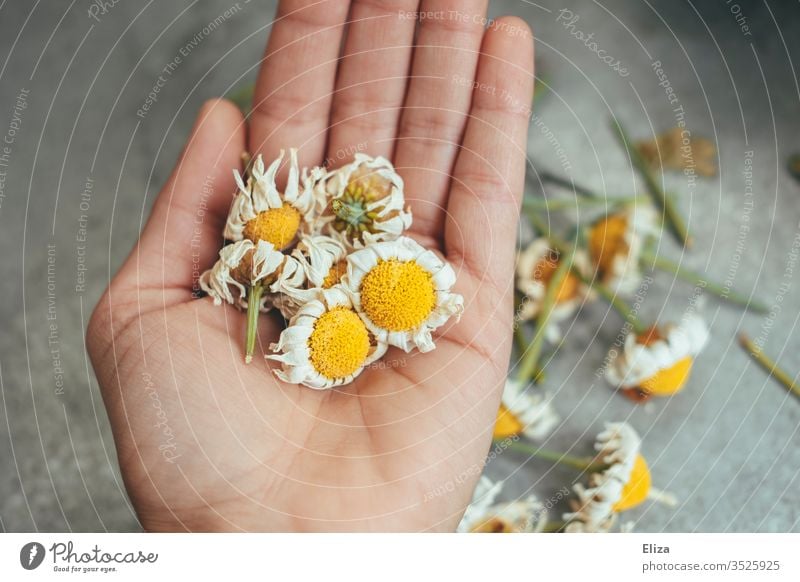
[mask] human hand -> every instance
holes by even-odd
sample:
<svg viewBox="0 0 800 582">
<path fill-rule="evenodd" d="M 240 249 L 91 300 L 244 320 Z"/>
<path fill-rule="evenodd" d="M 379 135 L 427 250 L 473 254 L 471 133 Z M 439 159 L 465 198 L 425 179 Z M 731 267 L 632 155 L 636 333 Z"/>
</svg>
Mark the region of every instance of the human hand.
<svg viewBox="0 0 800 582">
<path fill-rule="evenodd" d="M 454 530 L 470 498 L 488 449 L 510 354 L 515 234 L 524 179 L 526 139 L 533 84 L 533 38 L 523 20 L 502 18 L 485 30 L 486 0 L 398 0 L 394 1 L 282 0 L 258 79 L 248 133 L 241 113 L 229 102 L 219 99 L 203 105 L 181 158 L 157 200 L 137 245 L 114 278 L 93 314 L 87 333 L 88 346 L 110 418 L 125 484 L 145 530 L 306 530 Z M 388 157 L 405 181 L 406 199 L 415 215 L 410 235 L 426 247 L 440 249 L 459 275 L 455 290 L 465 297 L 464 317 L 440 330 L 435 352 L 407 354 L 392 347 L 380 365 L 366 369 L 351 385 L 323 392 L 280 382 L 270 371 L 274 364 L 258 356 L 250 366 L 243 363 L 244 313 L 230 306 L 215 307 L 209 298 L 194 299 L 193 282 L 216 258 L 242 152 L 262 153 L 267 161 L 287 147 L 298 147 L 302 166 L 336 163 L 356 151 Z M 278 338 L 283 322 L 262 315 L 258 342 L 265 348 Z M 417 21 L 408 14 L 417 10 L 440 16 Z"/>
</svg>

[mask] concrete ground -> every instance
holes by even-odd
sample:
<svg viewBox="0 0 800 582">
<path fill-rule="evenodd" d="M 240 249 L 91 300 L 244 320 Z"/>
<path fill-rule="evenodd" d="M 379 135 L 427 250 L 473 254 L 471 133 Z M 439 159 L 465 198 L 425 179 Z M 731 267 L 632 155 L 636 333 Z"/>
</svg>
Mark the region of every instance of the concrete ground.
<svg viewBox="0 0 800 582">
<path fill-rule="evenodd" d="M 681 396 L 637 407 L 611 391 L 594 373 L 620 328 L 620 319 L 599 302 L 584 310 L 548 368 L 547 386 L 565 420 L 546 446 L 585 454 L 603 421 L 628 419 L 642 434 L 655 485 L 677 496 L 677 508 L 648 504 L 625 515 L 637 531 L 800 531 L 800 403 L 753 365 L 736 343 L 737 333 L 745 330 L 790 371 L 800 371 L 800 352 L 795 334 L 800 304 L 796 258 L 800 233 L 800 185 L 785 171 L 788 154 L 800 150 L 800 91 L 795 67 L 800 60 L 800 7 L 795 3 L 574 2 L 568 9 L 553 1 L 494 0 L 491 13 L 512 12 L 528 20 L 536 32 L 538 72 L 549 87 L 538 100 L 531 125 L 530 152 L 534 168 L 570 174 L 576 181 L 616 195 L 633 194 L 634 178 L 608 127 L 609 114 L 615 112 L 638 138 L 674 126 L 681 111 L 690 130 L 718 142 L 720 177 L 692 183 L 679 173 L 666 179 L 697 241 L 694 251 L 683 255 L 668 236 L 663 238 L 661 252 L 745 293 L 753 292 L 773 307 L 771 316 L 750 315 L 706 297 L 700 309 L 710 323 L 713 340 L 695 367 L 690 384 Z M 7 140 L 0 149 L 0 395 L 0 529 L 8 531 L 128 531 L 140 528 L 121 484 L 108 424 L 82 340 L 87 318 L 110 276 L 135 242 L 142 220 L 180 149 L 198 106 L 207 98 L 228 93 L 253 80 L 275 4 L 271 1 L 119 2 L 102 11 L 78 2 L 0 2 L 0 132 Z M 574 479 L 571 473 L 533 460 L 521 465 L 508 454 L 489 464 L 493 477 L 509 477 L 505 495 L 510 498 L 532 489 L 543 499 Z M 693 287 L 660 273 L 642 308 L 645 318 L 679 318 L 694 295 Z M 137 116 L 163 68 L 183 51 L 186 55 L 168 77 L 149 110 Z M 667 85 L 676 97 L 668 101 Z"/>
</svg>

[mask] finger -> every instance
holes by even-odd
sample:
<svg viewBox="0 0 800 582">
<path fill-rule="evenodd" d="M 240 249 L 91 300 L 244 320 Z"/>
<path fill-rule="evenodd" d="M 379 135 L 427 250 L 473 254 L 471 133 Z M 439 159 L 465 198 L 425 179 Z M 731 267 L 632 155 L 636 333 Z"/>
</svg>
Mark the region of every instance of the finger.
<svg viewBox="0 0 800 582">
<path fill-rule="evenodd" d="M 189 299 L 198 275 L 213 263 L 222 244 L 222 230 L 236 185 L 233 176 L 233 169 L 238 168 L 245 145 L 245 126 L 241 111 L 232 103 L 222 99 L 206 102 L 200 110 L 187 143 L 169 179 L 159 195 L 137 245 L 118 274 L 114 283 L 123 288 L 140 288 L 151 287 L 164 289 L 165 295 L 176 301 Z"/>
<path fill-rule="evenodd" d="M 348 23 L 348 32 L 336 82 L 336 92 L 333 98 L 328 150 L 326 158 L 330 166 L 341 165 L 358 150 L 391 159 L 400 111 L 405 93 L 416 21 L 415 17 L 418 0 L 393 0 L 377 3 L 371 0 L 354 0 Z"/>
<path fill-rule="evenodd" d="M 519 206 L 524 186 L 527 135 L 533 91 L 533 38 L 527 24 L 519 18 L 505 17 L 496 21 L 486 32 L 482 46 L 469 121 L 455 168 L 445 228 L 445 248 L 448 258 L 461 266 L 482 284 L 481 288 L 506 291 L 514 269 L 515 231 L 519 215 Z"/>
<path fill-rule="evenodd" d="M 425 236 L 434 236 L 441 241 L 443 217 L 452 170 L 466 122 L 466 116 L 470 106 L 472 87 L 483 31 L 487 0 L 423 0 L 419 13 L 426 16 L 421 21 L 412 67 L 408 93 L 399 127 L 394 161 L 406 184 L 407 198 L 414 210 L 413 230 Z"/>
<path fill-rule="evenodd" d="M 278 9 L 257 82 L 254 96 L 249 145 L 251 152 L 263 154 L 267 161 L 277 157 L 281 149 L 298 147 L 300 166 L 320 165 L 323 157 L 340 45 L 349 6 L 348 0 L 281 0 Z"/>
</svg>

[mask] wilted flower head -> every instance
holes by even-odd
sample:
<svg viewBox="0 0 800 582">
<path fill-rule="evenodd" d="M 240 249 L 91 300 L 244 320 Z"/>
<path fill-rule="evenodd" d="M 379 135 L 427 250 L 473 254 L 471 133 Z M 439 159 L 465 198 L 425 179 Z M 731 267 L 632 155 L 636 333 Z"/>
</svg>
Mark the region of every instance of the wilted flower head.
<svg viewBox="0 0 800 582">
<path fill-rule="evenodd" d="M 318 203 L 323 207 L 322 220 L 325 225 L 324 232 L 338 237 L 357 248 L 376 242 L 395 240 L 411 225 L 411 213 L 404 208 L 405 204 L 402 180 L 390 162 L 382 157 L 372 157 L 358 152 L 353 162 L 328 174 L 324 182 L 316 187 Z"/>
<path fill-rule="evenodd" d="M 383 355 L 387 349 L 384 343 L 376 341 L 354 309 L 347 295 L 341 287 L 336 286 L 329 289 L 320 290 L 317 299 L 310 300 L 301 307 L 281 335 L 278 343 L 272 344 L 271 349 L 280 354 L 267 357 L 282 364 L 282 368 L 274 373 L 284 382 L 304 385 L 317 389 L 325 389 L 349 383 L 362 372 L 365 367 Z"/>
<path fill-rule="evenodd" d="M 200 287 L 211 297 L 216 305 L 226 302 L 245 308 L 248 290 L 255 285 L 262 285 L 274 292 L 281 286 L 284 279 L 292 277 L 300 268 L 299 264 L 293 259 L 276 250 L 270 243 L 259 241 L 255 244 L 246 239 L 224 246 L 219 253 L 219 259 L 211 269 L 203 273 L 199 280 Z M 265 311 L 269 306 L 269 295 L 262 298 L 260 307 Z"/>
<path fill-rule="evenodd" d="M 647 499 L 652 498 L 674 505 L 674 500 L 671 495 L 660 492 L 652 488 L 649 468 L 644 458 L 640 453 L 641 443 L 640 437 L 632 427 L 626 423 L 608 423 L 605 430 L 598 435 L 595 447 L 598 452 L 597 461 L 605 465 L 605 469 L 590 475 L 588 488 L 584 488 L 580 483 L 573 486 L 579 500 L 573 503 L 573 512 L 564 515 L 564 519 L 569 522 L 566 528 L 566 532 L 607 532 L 615 525 L 617 513 L 625 511 L 637 506 Z"/>
<path fill-rule="evenodd" d="M 485 533 L 532 533 L 541 531 L 547 522 L 547 512 L 535 496 L 531 495 L 522 500 L 493 504 L 502 487 L 502 482 L 493 484 L 487 477 L 482 477 L 473 496 L 473 501 L 467 509 L 458 527 L 458 532 Z"/>
<path fill-rule="evenodd" d="M 292 317 L 300 306 L 317 297 L 320 289 L 328 289 L 340 283 L 347 269 L 347 250 L 342 243 L 331 237 L 320 235 L 303 236 L 291 253 L 292 258 L 296 260 L 299 268 L 293 277 L 282 279 L 278 289 L 280 296 L 275 300 L 275 304 L 287 319 Z"/>
<path fill-rule="evenodd" d="M 541 440 L 548 436 L 561 420 L 552 406 L 550 398 L 545 394 L 539 393 L 531 394 L 525 390 L 525 386 L 517 381 L 507 379 L 503 393 L 501 404 L 494 429 L 493 438 L 498 439 L 506 438 L 522 434 L 533 440 Z"/>
<path fill-rule="evenodd" d="M 348 270 L 343 284 L 349 291 L 355 308 L 378 341 L 409 351 L 415 346 L 425 353 L 435 348 L 430 332 L 445 324 L 451 316 L 459 317 L 463 309 L 463 297 L 450 291 L 456 280 L 455 273 L 450 265 L 435 253 L 422 247 L 411 238 L 401 237 L 395 241 L 374 243 L 347 256 Z"/>
<path fill-rule="evenodd" d="M 298 166 L 297 149 L 291 149 L 289 153 L 289 165 L 286 185 L 281 193 L 276 184 L 276 177 L 284 157 L 283 149 L 266 170 L 260 154 L 254 161 L 245 182 L 238 172 L 234 173 L 239 190 L 230 209 L 224 233 L 226 239 L 236 241 L 246 239 L 256 242 L 262 240 L 270 243 L 278 250 L 283 251 L 295 242 L 299 234 L 311 232 L 315 218 L 314 183 L 325 173 L 318 167 L 309 173 L 304 169 L 301 176 Z"/>
<path fill-rule="evenodd" d="M 531 242 L 518 256 L 516 268 L 516 286 L 524 297 L 519 310 L 519 318 L 524 321 L 535 318 L 540 312 L 551 279 L 559 265 L 561 258 L 560 253 L 552 248 L 546 238 L 538 238 Z M 561 338 L 558 323 L 572 316 L 581 304 L 589 295 L 589 289 L 571 269 L 564 278 L 556 292 L 555 304 L 548 321 L 547 338 L 551 341 L 557 341 Z M 585 276 L 591 275 L 591 268 L 586 252 L 577 249 L 573 256 L 574 267 Z"/>
<path fill-rule="evenodd" d="M 608 381 L 620 388 L 636 388 L 649 395 L 660 396 L 669 396 L 682 390 L 688 379 L 694 359 L 703 348 L 709 339 L 709 333 L 703 319 L 693 314 L 688 316 L 678 325 L 653 326 L 645 333 L 640 335 L 630 334 L 626 337 L 622 354 L 612 350 L 606 374 Z"/>
<path fill-rule="evenodd" d="M 613 291 L 625 294 L 634 293 L 641 283 L 642 275 L 639 263 L 642 249 L 647 237 L 651 236 L 658 232 L 657 216 L 650 206 L 637 205 L 607 216 L 592 225 L 588 235 L 588 244 L 590 256 L 601 281 Z"/>
</svg>

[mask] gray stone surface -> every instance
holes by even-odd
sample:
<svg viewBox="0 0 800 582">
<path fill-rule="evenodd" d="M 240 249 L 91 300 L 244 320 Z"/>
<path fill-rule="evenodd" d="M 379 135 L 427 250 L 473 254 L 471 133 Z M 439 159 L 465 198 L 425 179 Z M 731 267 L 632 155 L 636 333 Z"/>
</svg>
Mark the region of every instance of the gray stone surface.
<svg viewBox="0 0 800 582">
<path fill-rule="evenodd" d="M 796 3 L 738 2 L 750 34 L 740 28 L 733 3 L 573 3 L 493 1 L 492 13 L 511 12 L 524 17 L 536 30 L 539 73 L 551 87 L 537 102 L 529 146 L 534 167 L 562 172 L 565 159 L 575 180 L 615 195 L 633 193 L 634 177 L 607 126 L 612 111 L 639 137 L 674 126 L 676 117 L 650 64 L 660 60 L 693 131 L 719 142 L 721 178 L 699 180 L 693 189 L 680 173 L 666 177 L 697 240 L 695 251 L 682 255 L 669 237 L 662 238 L 662 251 L 722 282 L 730 277 L 739 291 L 754 292 L 775 308 L 772 318 L 746 314 L 708 298 L 702 308 L 715 338 L 696 366 L 689 387 L 678 397 L 637 408 L 595 378 L 595 372 L 620 326 L 620 319 L 599 302 L 584 310 L 549 367 L 547 385 L 566 420 L 546 445 L 586 453 L 603 421 L 628 419 L 642 434 L 656 485 L 674 493 L 681 502 L 675 510 L 650 503 L 626 515 L 639 531 L 800 531 L 800 404 L 751 363 L 735 342 L 739 330 L 759 338 L 788 370 L 800 370 L 800 356 L 794 336 L 800 303 L 791 252 L 800 221 L 800 188 L 784 170 L 788 153 L 800 150 L 800 96 L 795 66 L 800 59 L 800 10 Z M 137 237 L 142 220 L 177 155 L 199 103 L 253 79 L 275 3 L 242 0 L 237 11 L 205 35 L 202 29 L 234 5 L 227 1 L 118 3 L 93 20 L 85 3 L 47 1 L 0 3 L 0 135 L 13 134 L 0 200 L 0 389 L 0 526 L 7 531 L 50 530 L 138 530 L 116 467 L 113 443 L 83 341 L 84 326 L 95 301 Z M 545 499 L 575 476 L 532 460 L 521 467 L 506 454 L 489 465 L 492 476 L 509 478 L 507 497 L 533 490 Z M 648 318 L 675 319 L 687 308 L 693 288 L 661 273 L 642 310 Z M 165 64 L 194 44 L 142 119 L 137 114 Z M 581 30 L 630 72 L 622 77 L 569 31 Z M 753 196 L 746 196 L 744 171 L 747 152 L 752 152 Z M 568 30 L 558 18 L 566 6 L 580 19 Z M 86 289 L 75 289 L 83 273 Z"/>
</svg>

